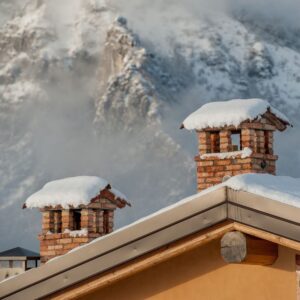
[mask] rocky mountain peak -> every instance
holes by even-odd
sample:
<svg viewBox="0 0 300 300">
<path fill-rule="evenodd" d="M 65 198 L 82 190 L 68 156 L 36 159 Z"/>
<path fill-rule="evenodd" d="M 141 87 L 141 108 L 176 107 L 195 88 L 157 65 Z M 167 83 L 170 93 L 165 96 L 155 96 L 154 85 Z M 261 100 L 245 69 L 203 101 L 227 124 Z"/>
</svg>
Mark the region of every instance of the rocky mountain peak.
<svg viewBox="0 0 300 300">
<path fill-rule="evenodd" d="M 195 12 L 187 14 L 183 9 L 176 9 L 168 2 L 164 2 L 168 9 L 155 10 L 149 18 L 146 10 L 140 15 L 121 10 L 115 1 L 93 0 L 66 0 L 62 1 L 29 0 L 25 2 L 16 0 L 5 0 L 0 3 L 0 174 L 0 198 L 4 199 L 0 204 L 1 222 L 9 224 L 9 218 L 20 215 L 18 227 L 11 228 L 12 236 L 23 241 L 24 246 L 34 241 L 39 225 L 32 227 L 32 219 L 38 220 L 38 215 L 31 214 L 31 218 L 20 213 L 21 204 L 27 196 L 50 180 L 68 176 L 87 174 L 104 176 L 115 182 L 128 196 L 133 204 L 130 214 L 122 216 L 118 225 L 124 224 L 193 193 L 196 189 L 193 159 L 196 149 L 193 136 L 183 135 L 178 129 L 184 117 L 205 102 L 235 98 L 264 98 L 288 115 L 296 126 L 299 111 L 300 54 L 291 34 L 281 41 L 279 33 L 274 34 L 270 26 L 261 31 L 254 25 L 256 20 L 222 12 L 203 17 Z M 287 138 L 289 142 L 279 143 L 279 150 L 289 155 L 281 155 L 279 172 L 291 171 L 299 159 L 297 139 L 291 132 L 281 138 Z M 14 246 L 15 240 L 6 240 L 4 244 Z M 25 228 L 25 233 L 19 234 L 21 227 Z M 6 227 L 1 225 L 4 235 Z M 296 170 L 292 175 L 299 176 Z"/>
</svg>

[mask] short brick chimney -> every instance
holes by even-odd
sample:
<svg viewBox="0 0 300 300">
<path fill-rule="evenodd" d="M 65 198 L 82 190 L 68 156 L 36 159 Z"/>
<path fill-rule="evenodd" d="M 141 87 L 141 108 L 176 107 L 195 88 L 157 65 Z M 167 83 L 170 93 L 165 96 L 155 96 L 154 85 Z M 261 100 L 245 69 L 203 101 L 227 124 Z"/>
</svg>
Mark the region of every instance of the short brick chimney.
<svg viewBox="0 0 300 300">
<path fill-rule="evenodd" d="M 42 213 L 42 231 L 39 235 L 41 263 L 44 263 L 50 259 L 64 254 L 76 247 L 88 243 L 94 239 L 109 233 L 113 231 L 114 217 L 114 212 L 116 208 L 122 208 L 130 204 L 126 201 L 126 197 L 116 190 L 111 187 L 106 181 L 98 177 L 85 176 L 60 179 L 47 184 L 39 191 L 27 199 L 23 207 L 38 207 Z"/>
<path fill-rule="evenodd" d="M 191 130 L 195 130 L 198 136 L 199 144 L 199 154 L 195 158 L 197 169 L 197 179 L 198 191 L 202 190 L 224 181 L 231 176 L 247 173 L 267 173 L 276 175 L 276 163 L 278 156 L 274 155 L 273 146 L 274 139 L 273 134 L 275 130 L 284 131 L 290 124 L 287 117 L 272 107 L 267 101 L 260 99 L 237 99 L 223 102 L 212 102 L 205 105 L 185 119 L 181 127 Z"/>
</svg>

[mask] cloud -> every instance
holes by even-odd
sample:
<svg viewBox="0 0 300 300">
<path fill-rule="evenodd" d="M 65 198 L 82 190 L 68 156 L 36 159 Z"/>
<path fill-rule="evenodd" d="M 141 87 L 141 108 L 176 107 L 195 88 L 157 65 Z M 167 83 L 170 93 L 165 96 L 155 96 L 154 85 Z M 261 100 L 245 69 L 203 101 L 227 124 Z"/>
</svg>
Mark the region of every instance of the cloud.
<svg viewBox="0 0 300 300">
<path fill-rule="evenodd" d="M 152 1 L 142 0 L 133 0 L 129 2 L 125 0 L 112 0 L 111 2 L 119 11 L 122 14 L 130 20 L 130 26 L 145 39 L 148 39 L 155 43 L 158 43 L 166 47 L 165 42 L 168 37 L 170 32 L 175 32 L 178 25 L 178 21 L 182 18 L 191 19 L 196 23 L 200 21 L 208 15 L 217 18 L 219 13 L 231 14 L 239 18 L 242 18 L 254 23 L 257 22 L 256 26 L 268 26 L 267 30 L 273 30 L 273 33 L 283 32 L 288 34 L 288 30 L 300 29 L 300 19 L 297 14 L 300 10 L 300 2 L 297 0 L 289 0 L 285 1 L 275 0 L 255 0 L 251 1 L 245 0 L 213 0 L 209 1 L 201 0 L 174 0 L 162 1 L 156 0 Z"/>
<path fill-rule="evenodd" d="M 197 150 L 197 142 L 194 134 L 178 130 L 179 126 L 184 117 L 205 102 L 211 100 L 209 95 L 199 86 L 189 86 L 178 98 L 185 100 L 168 106 L 162 121 L 162 128 L 174 140 L 170 144 L 166 141 L 167 135 L 159 135 L 161 128 L 136 128 L 129 132 L 106 132 L 105 126 L 96 131 L 93 122 L 95 115 L 95 96 L 98 84 L 97 69 L 102 64 L 100 52 L 99 57 L 90 63 L 79 59 L 71 66 L 68 59 L 56 62 L 43 87 L 47 92 L 50 101 L 38 104 L 34 104 L 21 111 L 22 119 L 15 123 L 13 117 L 10 121 L 13 125 L 12 135 L 22 140 L 23 134 L 31 134 L 30 147 L 31 154 L 29 162 L 23 152 L 16 154 L 12 152 L 8 158 L 11 162 L 8 168 L 12 176 L 24 172 L 24 179 L 35 177 L 31 186 L 26 180 L 22 181 L 19 177 L 13 178 L 9 187 L 1 192 L 4 200 L 8 195 L 14 200 L 17 195 L 19 199 L 5 211 L 1 211 L 1 249 L 21 245 L 31 248 L 33 244 L 37 247 L 36 236 L 40 229 L 39 218 L 39 211 L 21 210 L 21 205 L 27 196 L 50 180 L 67 176 L 86 175 L 97 175 L 105 178 L 128 196 L 134 207 L 118 211 L 116 219 L 117 227 L 132 221 L 196 191 L 194 156 Z M 174 0 L 113 0 L 109 2 L 122 15 L 128 18 L 130 27 L 146 42 L 150 42 L 167 57 L 173 50 L 169 39 L 177 33 L 177 21 L 193 20 L 196 24 L 205 18 L 207 14 L 224 13 L 234 14 L 238 11 L 244 10 L 250 15 L 256 16 L 258 12 L 275 26 L 282 26 L 277 22 L 272 21 L 273 17 L 282 20 L 284 24 L 296 27 L 300 25 L 295 13 L 299 11 L 299 1 L 291 0 L 274 4 L 273 0 L 256 1 L 236 0 L 238 1 Z M 48 2 L 47 16 L 60 35 L 60 40 L 67 45 L 74 25 L 66 26 L 71 23 L 81 6 L 81 2 L 72 0 L 64 1 L 52 0 Z M 295 128 L 277 136 L 277 148 L 280 155 L 279 173 L 300 176 L 300 170 L 296 167 L 300 160 L 296 150 L 298 148 L 299 124 Z M 17 215 L 19 222 L 11 222 Z M 20 155 L 20 161 L 16 166 L 13 162 L 19 160 Z M 9 227 L 12 234 L 6 235 Z M 10 190 L 15 192 L 11 197 Z M 199 95 L 204 95 L 201 101 Z"/>
</svg>

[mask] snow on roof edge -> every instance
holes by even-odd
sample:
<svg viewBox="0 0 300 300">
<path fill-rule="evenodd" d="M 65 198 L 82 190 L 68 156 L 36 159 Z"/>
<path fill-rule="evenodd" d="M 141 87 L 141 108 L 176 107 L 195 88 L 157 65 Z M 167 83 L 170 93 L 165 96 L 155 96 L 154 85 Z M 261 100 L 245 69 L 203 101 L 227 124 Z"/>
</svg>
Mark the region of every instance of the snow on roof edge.
<svg viewBox="0 0 300 300">
<path fill-rule="evenodd" d="M 289 205 L 300 208 L 300 178 L 295 178 L 287 176 L 278 176 L 267 174 L 259 174 L 249 173 L 235 176 L 226 181 L 222 185 L 232 189 L 236 191 L 243 191 L 251 193 L 260 196 Z"/>
</svg>

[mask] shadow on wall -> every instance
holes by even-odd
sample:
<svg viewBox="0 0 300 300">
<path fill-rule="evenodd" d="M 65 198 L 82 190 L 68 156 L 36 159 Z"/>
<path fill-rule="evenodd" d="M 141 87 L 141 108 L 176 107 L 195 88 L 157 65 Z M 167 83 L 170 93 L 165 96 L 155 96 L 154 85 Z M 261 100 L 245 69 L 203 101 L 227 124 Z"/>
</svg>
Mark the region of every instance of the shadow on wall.
<svg viewBox="0 0 300 300">
<path fill-rule="evenodd" d="M 117 299 L 122 295 L 126 294 L 126 299 L 130 300 L 137 299 L 147 299 L 153 297 L 159 299 L 233 299 L 234 295 L 245 295 L 244 299 L 271 299 L 273 294 L 278 299 L 284 299 L 293 298 L 296 290 L 295 269 L 295 255 L 294 251 L 283 247 L 279 247 L 279 257 L 273 266 L 263 266 L 240 264 L 226 264 L 222 259 L 220 253 L 220 240 L 215 240 L 203 246 L 193 250 L 136 274 L 107 287 L 99 291 L 89 295 L 89 299 Z M 272 287 L 272 292 L 268 291 L 268 287 Z"/>
</svg>

